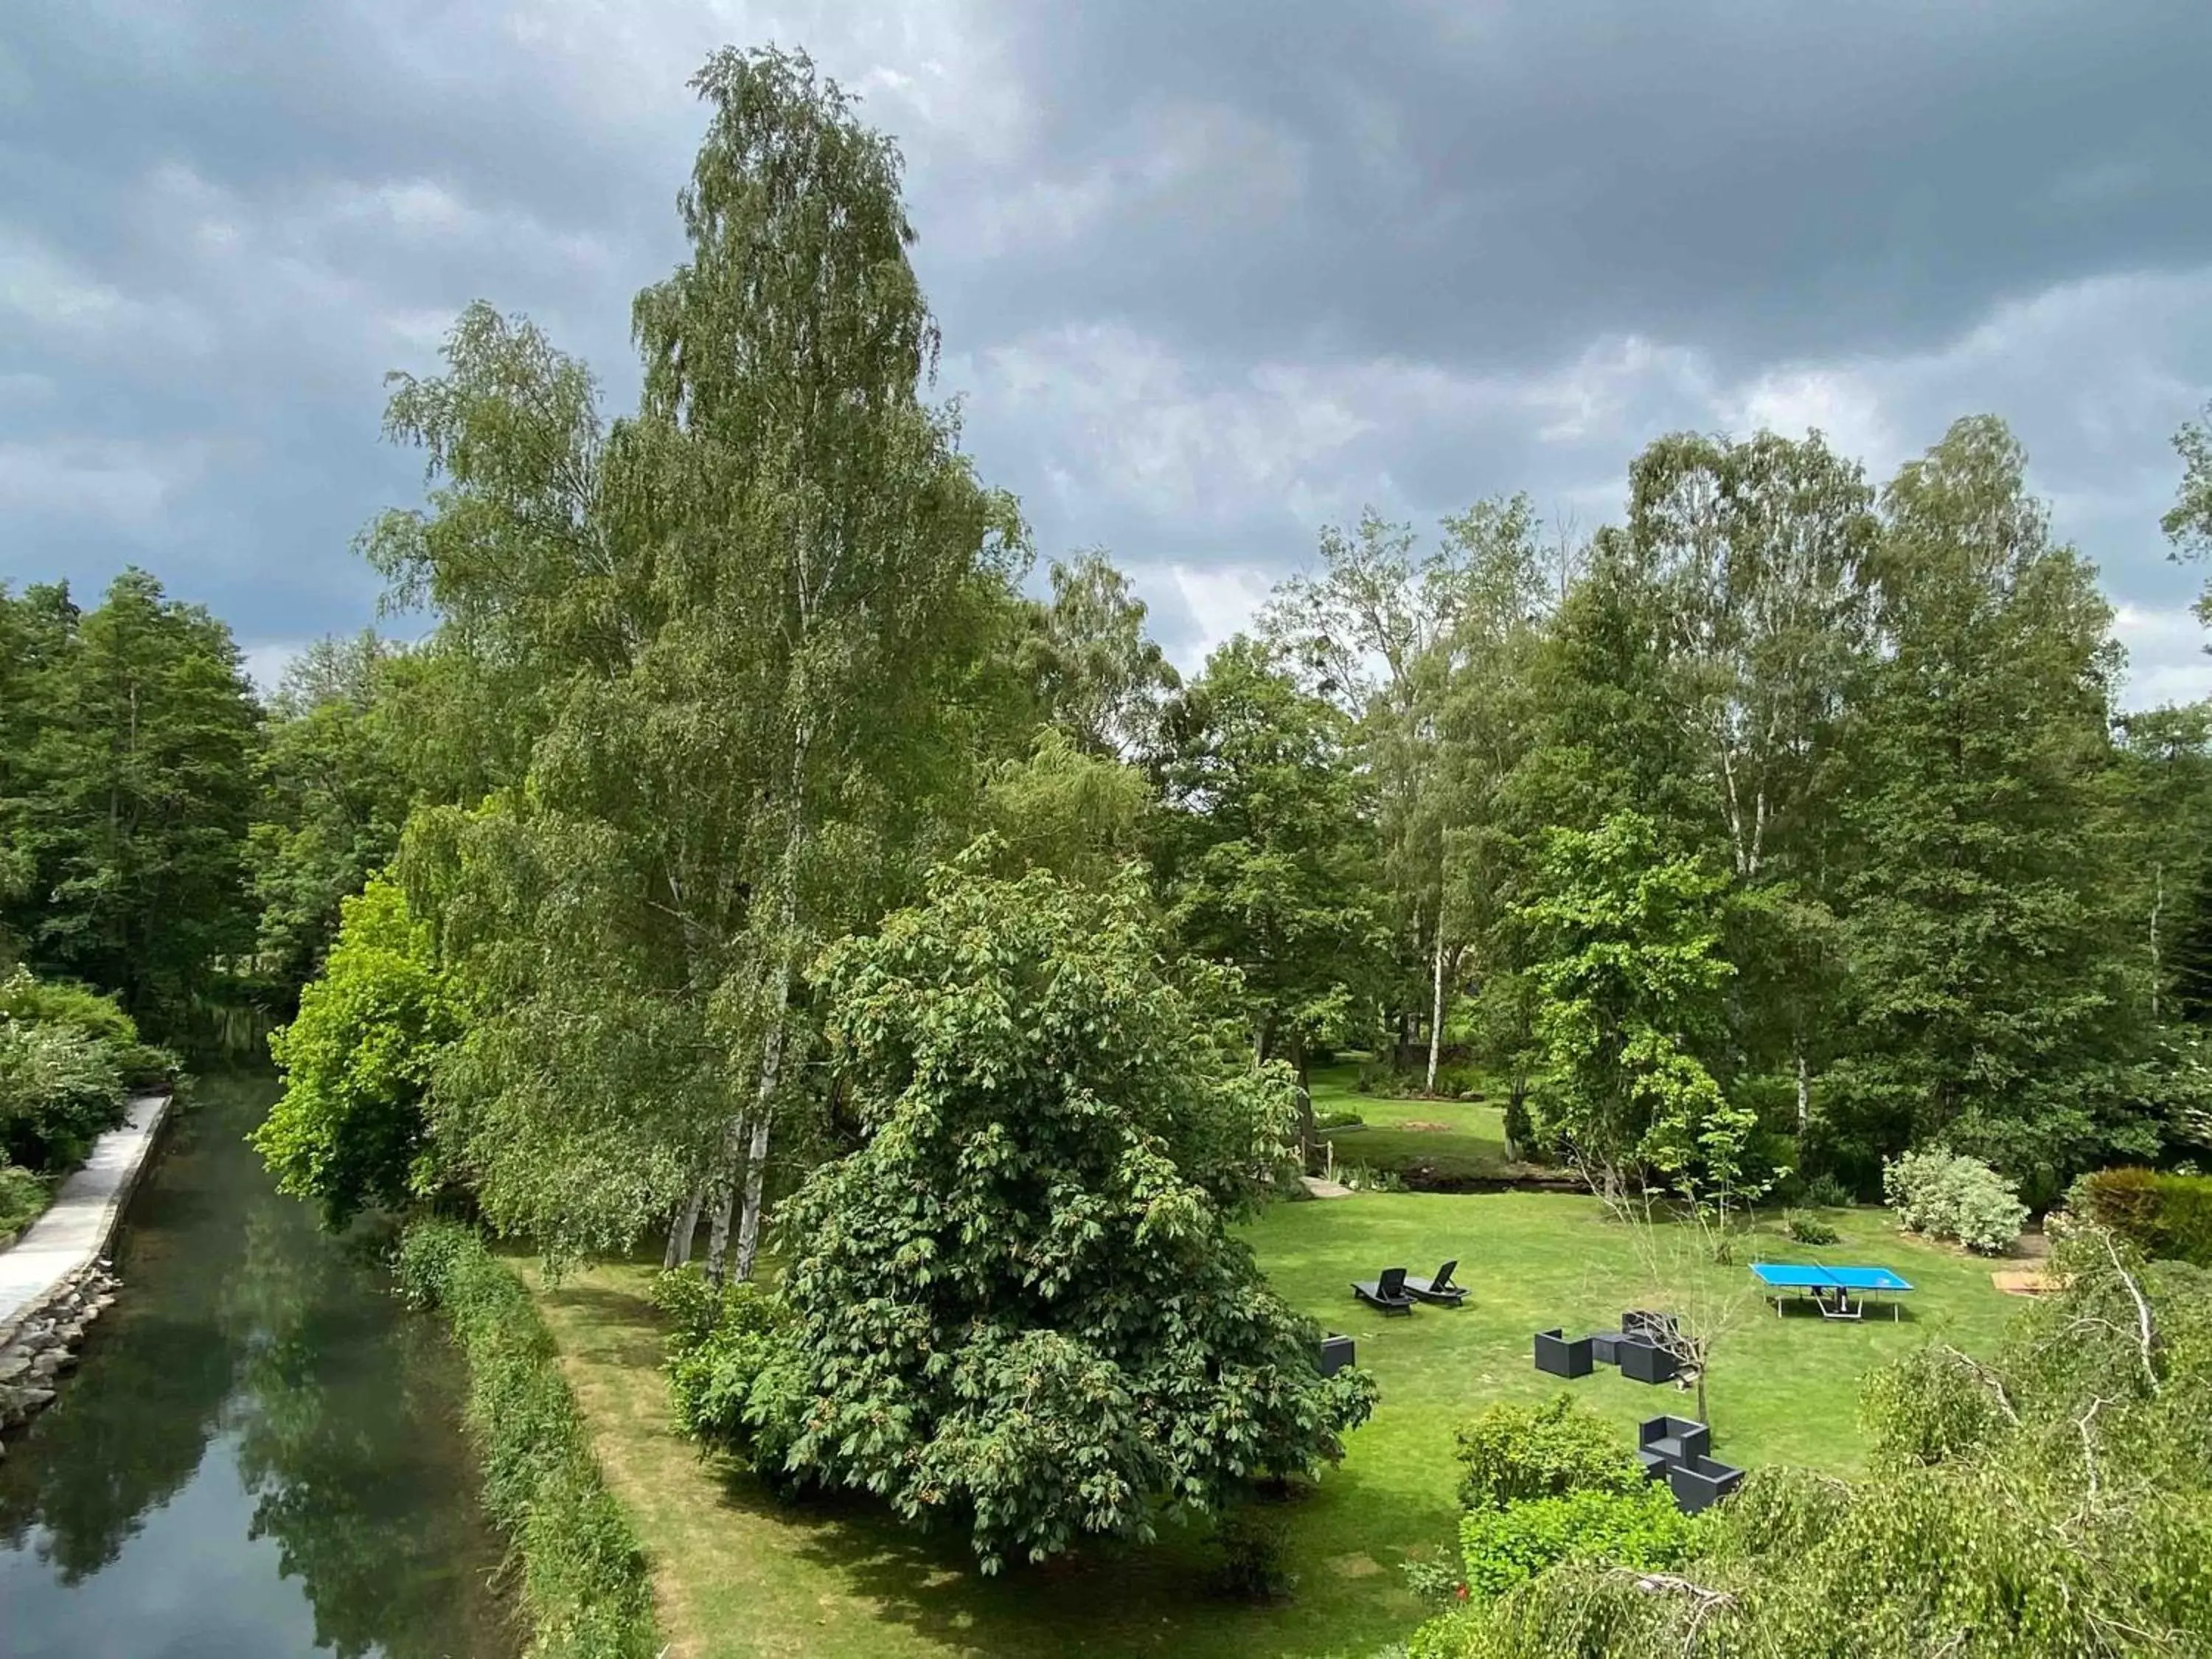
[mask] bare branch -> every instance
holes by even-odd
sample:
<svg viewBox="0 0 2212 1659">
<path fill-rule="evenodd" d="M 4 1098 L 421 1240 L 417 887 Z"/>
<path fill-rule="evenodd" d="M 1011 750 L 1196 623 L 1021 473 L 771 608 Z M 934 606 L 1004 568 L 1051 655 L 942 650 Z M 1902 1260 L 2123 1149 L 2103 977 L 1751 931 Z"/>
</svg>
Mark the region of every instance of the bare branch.
<svg viewBox="0 0 2212 1659">
<path fill-rule="evenodd" d="M 2150 1393 L 2156 1397 L 2162 1390 L 2154 1366 L 2153 1351 L 2155 1333 L 2149 1307 L 2134 1276 L 2127 1271 L 2119 1256 L 2114 1238 L 2109 1229 L 2096 1230 L 2118 1275 L 2135 1304 L 2137 1316 L 2137 1340 L 2143 1370 Z"/>
</svg>

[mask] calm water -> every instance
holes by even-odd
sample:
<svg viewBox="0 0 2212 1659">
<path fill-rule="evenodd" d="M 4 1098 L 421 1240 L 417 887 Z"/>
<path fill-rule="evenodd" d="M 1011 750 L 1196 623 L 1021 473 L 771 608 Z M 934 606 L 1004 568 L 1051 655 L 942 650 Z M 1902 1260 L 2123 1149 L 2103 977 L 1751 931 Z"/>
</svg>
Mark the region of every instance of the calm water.
<svg viewBox="0 0 2212 1659">
<path fill-rule="evenodd" d="M 398 1659 L 509 1659 L 518 1650 L 508 1610 L 490 1585 L 502 1552 L 476 1504 L 474 1465 L 459 1426 L 460 1365 L 436 1327 L 405 1313 L 362 1243 L 321 1235 L 306 1206 L 276 1196 L 244 1136 L 274 1092 L 266 1082 L 222 1080 L 204 1085 L 198 1109 L 173 1127 L 118 1247 L 124 1291 L 86 1340 L 82 1365 L 30 1430 L 10 1434 L 0 1469 L 0 1659 L 256 1659 L 325 1651 Z"/>
</svg>

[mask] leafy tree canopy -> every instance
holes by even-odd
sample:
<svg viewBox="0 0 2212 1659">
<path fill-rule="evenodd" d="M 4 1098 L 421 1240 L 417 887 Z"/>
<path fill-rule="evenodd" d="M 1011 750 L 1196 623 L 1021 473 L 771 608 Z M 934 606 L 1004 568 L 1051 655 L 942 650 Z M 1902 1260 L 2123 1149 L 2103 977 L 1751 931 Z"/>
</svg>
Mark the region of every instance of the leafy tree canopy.
<svg viewBox="0 0 2212 1659">
<path fill-rule="evenodd" d="M 1237 1487 L 1268 1475 L 1305 1474 L 1340 1455 L 1343 1435 L 1368 1413 L 1372 1383 L 1354 1370 L 1323 1380 L 1313 1363 L 1317 1329 L 1269 1291 L 1248 1249 L 1224 1231 L 1281 1152 L 1293 1103 L 1283 1067 L 1255 1068 L 1222 1015 L 1218 975 L 1178 981 L 1137 872 L 1092 893 L 1037 872 L 1012 881 L 983 875 L 988 842 L 932 878 L 928 902 L 830 951 L 814 975 L 868 1136 L 860 1150 L 817 1171 L 789 1206 L 788 1334 L 743 1346 L 753 1369 L 726 1390 L 742 1438 L 764 1468 L 797 1483 L 880 1492 L 904 1518 L 965 1527 L 987 1570 L 1062 1553 L 1085 1536 L 1148 1537 L 1163 1514 L 1215 1509 Z"/>
</svg>

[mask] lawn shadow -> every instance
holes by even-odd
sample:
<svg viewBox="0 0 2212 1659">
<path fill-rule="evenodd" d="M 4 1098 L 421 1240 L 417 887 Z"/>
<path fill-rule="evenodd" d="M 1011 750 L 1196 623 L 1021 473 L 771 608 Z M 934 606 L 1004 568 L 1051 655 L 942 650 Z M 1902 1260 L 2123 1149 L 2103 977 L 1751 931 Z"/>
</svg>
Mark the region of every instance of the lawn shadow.
<svg viewBox="0 0 2212 1659">
<path fill-rule="evenodd" d="M 595 1339 L 588 1345 L 589 1352 L 626 1368 L 658 1370 L 665 1356 L 665 1332 L 650 1303 L 636 1292 L 619 1287 L 595 1285 L 571 1279 L 556 1287 L 539 1286 L 538 1298 L 550 1308 L 577 1312 L 594 1321 Z"/>
</svg>

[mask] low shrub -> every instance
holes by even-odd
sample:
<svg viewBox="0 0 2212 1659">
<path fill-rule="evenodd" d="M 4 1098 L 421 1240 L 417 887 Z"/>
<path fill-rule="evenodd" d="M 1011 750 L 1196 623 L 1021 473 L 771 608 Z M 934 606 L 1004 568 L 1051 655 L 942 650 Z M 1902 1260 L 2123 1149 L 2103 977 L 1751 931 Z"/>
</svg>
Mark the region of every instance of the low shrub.
<svg viewBox="0 0 2212 1659">
<path fill-rule="evenodd" d="M 1287 1566 L 1287 1527 L 1280 1516 L 1253 1504 L 1241 1504 L 1226 1509 L 1216 1520 L 1213 1541 L 1223 1555 L 1215 1582 L 1223 1594 L 1241 1600 L 1261 1602 L 1283 1600 L 1295 1589 L 1298 1576 Z"/>
<path fill-rule="evenodd" d="M 2119 1233 L 2148 1257 L 2185 1261 L 2199 1267 L 2212 1267 L 2212 1177 L 2129 1167 L 2101 1170 L 2078 1179 L 2069 1193 L 2069 1211 Z"/>
<path fill-rule="evenodd" d="M 2003 1255 L 2011 1249 L 2028 1215 L 2013 1185 L 1981 1161 L 1936 1147 L 1906 1152 L 1884 1167 L 1884 1193 L 1906 1227 L 1933 1237 L 1955 1240 L 1978 1254 Z"/>
<path fill-rule="evenodd" d="M 1425 1059 L 1411 1069 L 1401 1070 L 1382 1060 L 1370 1060 L 1362 1065 L 1355 1085 L 1358 1092 L 1386 1098 L 1480 1098 L 1490 1081 L 1480 1068 L 1467 1062 L 1448 1062 L 1439 1066 L 1435 1089 L 1429 1088 Z"/>
<path fill-rule="evenodd" d="M 32 1171 L 16 1166 L 0 1164 L 0 1247 L 7 1244 L 28 1226 L 46 1207 L 50 1190 L 47 1182 Z"/>
<path fill-rule="evenodd" d="M 1470 1601 L 1494 1599 L 1559 1563 L 1571 1560 L 1594 1561 L 1646 1572 L 1674 1567 L 1687 1555 L 1694 1534 L 1693 1522 L 1678 1509 L 1667 1486 L 1639 1478 L 1628 1492 L 1586 1489 L 1468 1513 L 1461 1522 L 1461 1548 Z"/>
<path fill-rule="evenodd" d="M 1547 1401 L 1534 1405 L 1495 1401 L 1458 1430 L 1456 1456 L 1465 1470 L 1460 1490 L 1461 1504 L 1470 1510 L 1498 1509 L 1517 1503 L 1588 1491 L 1629 1493 L 1648 1483 L 1641 1466 L 1622 1441 L 1620 1430 L 1563 1390 Z"/>
<path fill-rule="evenodd" d="M 1376 1169 L 1362 1164 L 1341 1164 L 1335 1167 L 1334 1180 L 1352 1191 L 1389 1193 L 1403 1192 L 1406 1188 L 1405 1177 L 1398 1171 Z"/>
<path fill-rule="evenodd" d="M 122 1121 L 125 1099 L 124 1080 L 107 1045 L 76 1026 L 0 1018 L 0 1160 L 40 1170 L 58 1171 L 82 1160 L 100 1133 Z"/>
<path fill-rule="evenodd" d="M 1785 1212 L 1784 1224 L 1789 1236 L 1794 1242 L 1809 1245 L 1832 1245 L 1840 1242 L 1841 1235 L 1836 1227 L 1818 1217 L 1799 1210 Z"/>
<path fill-rule="evenodd" d="M 1346 1109 L 1337 1109 L 1317 1115 L 1316 1121 L 1316 1128 L 1322 1130 L 1360 1127 L 1364 1126 L 1364 1118 L 1360 1113 Z"/>
<path fill-rule="evenodd" d="M 1823 1172 L 1803 1179 L 1799 1188 L 1800 1201 L 1808 1208 L 1845 1208 L 1854 1206 L 1857 1199 L 1850 1188 L 1832 1173 Z"/>
<path fill-rule="evenodd" d="M 76 1030 L 94 1041 L 121 1048 L 139 1046 L 139 1033 L 135 1023 L 115 999 L 70 981 L 40 980 L 19 966 L 0 980 L 0 1018 Z"/>
<path fill-rule="evenodd" d="M 678 1425 L 683 1431 L 743 1459 L 749 1447 L 758 1454 L 757 1437 L 747 1432 L 746 1413 L 757 1379 L 771 1373 L 793 1322 L 780 1297 L 756 1283 L 732 1283 L 716 1290 L 696 1271 L 688 1267 L 659 1273 L 652 1283 L 652 1300 L 672 1322 L 665 1367 Z"/>
<path fill-rule="evenodd" d="M 414 1223 L 404 1233 L 395 1269 L 403 1291 L 413 1304 L 442 1311 L 465 1358 L 471 1382 L 465 1417 L 481 1452 L 486 1510 L 514 1543 L 521 1565 L 522 1599 L 536 1632 L 531 1654 L 549 1659 L 648 1659 L 659 1650 L 645 1559 L 629 1519 L 605 1486 L 552 1342 L 523 1285 L 471 1231 L 446 1220 Z"/>
</svg>

